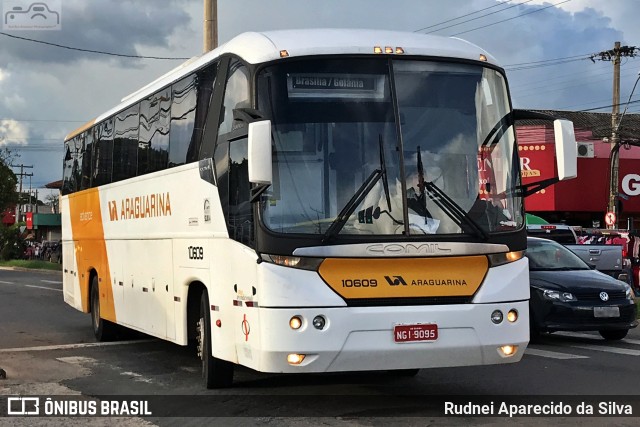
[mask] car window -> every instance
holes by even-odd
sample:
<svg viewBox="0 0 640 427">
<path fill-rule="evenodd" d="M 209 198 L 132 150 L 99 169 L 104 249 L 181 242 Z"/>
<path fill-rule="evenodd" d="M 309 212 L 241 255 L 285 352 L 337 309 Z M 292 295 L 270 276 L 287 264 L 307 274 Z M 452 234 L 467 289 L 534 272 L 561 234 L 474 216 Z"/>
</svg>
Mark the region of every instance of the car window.
<svg viewBox="0 0 640 427">
<path fill-rule="evenodd" d="M 527 249 L 525 253 L 529 261 L 529 267 L 533 270 L 586 270 L 590 269 L 588 265 L 572 252 L 563 246 L 554 242 L 547 240 L 533 240 L 529 239 Z"/>
</svg>

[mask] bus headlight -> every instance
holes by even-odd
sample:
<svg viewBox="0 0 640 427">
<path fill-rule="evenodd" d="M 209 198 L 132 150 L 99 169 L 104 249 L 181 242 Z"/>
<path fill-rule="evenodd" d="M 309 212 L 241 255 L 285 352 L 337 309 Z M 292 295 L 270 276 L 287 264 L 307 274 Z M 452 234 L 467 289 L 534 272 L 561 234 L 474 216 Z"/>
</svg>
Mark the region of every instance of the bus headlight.
<svg viewBox="0 0 640 427">
<path fill-rule="evenodd" d="M 499 352 L 502 356 L 507 357 L 509 357 L 515 355 L 518 349 L 518 345 L 504 345 L 499 348 Z"/>
<path fill-rule="evenodd" d="M 300 269 L 315 271 L 318 269 L 324 258 L 301 257 L 295 256 L 261 254 L 261 257 L 259 261 L 262 261 L 278 265 Z"/>
<path fill-rule="evenodd" d="M 517 261 L 524 257 L 524 251 L 511 251 L 511 252 L 492 254 L 487 255 L 489 261 L 490 267 L 495 267 Z"/>
<path fill-rule="evenodd" d="M 290 320 L 289 322 L 289 326 L 294 330 L 297 330 L 301 328 L 303 323 L 301 317 L 297 316 L 293 316 Z"/>
<path fill-rule="evenodd" d="M 503 313 L 499 310 L 494 310 L 491 315 L 491 321 L 495 324 L 500 324 L 503 320 Z"/>
<path fill-rule="evenodd" d="M 297 365 L 301 364 L 304 360 L 306 355 L 302 354 L 290 354 L 288 355 L 287 356 L 287 362 L 292 365 Z"/>
<path fill-rule="evenodd" d="M 326 324 L 326 320 L 323 316 L 319 315 L 313 319 L 313 326 L 318 330 L 323 330 Z"/>
</svg>

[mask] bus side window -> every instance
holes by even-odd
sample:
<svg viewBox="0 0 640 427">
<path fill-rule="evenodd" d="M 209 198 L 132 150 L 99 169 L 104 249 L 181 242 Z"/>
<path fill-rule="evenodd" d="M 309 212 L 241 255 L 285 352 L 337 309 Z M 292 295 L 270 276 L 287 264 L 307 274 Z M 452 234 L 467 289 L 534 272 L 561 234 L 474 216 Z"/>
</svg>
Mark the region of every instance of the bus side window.
<svg viewBox="0 0 640 427">
<path fill-rule="evenodd" d="M 248 178 L 248 141 L 246 137 L 229 142 L 230 134 L 233 134 L 233 108 L 249 107 L 249 90 L 248 71 L 246 67 L 238 61 L 232 60 L 229 65 L 229 70 L 224 92 L 223 110 L 221 114 L 221 122 L 218 129 L 217 147 L 228 146 L 228 164 L 222 166 L 228 169 L 228 186 L 220 189 L 222 199 L 226 189 L 228 205 L 225 212 L 229 234 L 231 238 L 249 246 L 254 246 L 254 229 L 253 206 L 250 202 L 250 184 Z M 218 168 L 218 156 L 222 154 L 222 150 L 216 148 L 216 164 Z M 224 179 L 219 183 L 223 185 Z"/>
<path fill-rule="evenodd" d="M 169 155 L 169 135 L 171 100 L 171 92 L 168 87 L 155 94 L 140 102 L 140 120 L 138 148 L 137 170 L 137 174 L 140 175 L 166 169 L 167 167 Z"/>
<path fill-rule="evenodd" d="M 97 126 L 96 139 L 96 147 L 94 152 L 93 167 L 92 169 L 93 173 L 92 186 L 97 186 L 107 184 L 112 182 L 113 154 L 113 134 L 114 130 L 113 123 L 113 118 L 109 118 Z"/>
<path fill-rule="evenodd" d="M 113 181 L 115 182 L 136 176 L 137 168 L 138 137 L 139 119 L 139 109 L 140 103 L 135 105 L 120 113 L 116 116 L 115 129 L 113 161 Z"/>
<path fill-rule="evenodd" d="M 246 137 L 241 139 L 231 142 L 229 146 L 229 202 L 228 225 L 229 234 L 231 238 L 244 244 L 249 246 L 253 246 L 254 239 L 253 214 L 253 206 L 250 202 L 250 185 L 248 177 L 248 141 Z"/>
<path fill-rule="evenodd" d="M 73 181 L 73 173 L 74 155 L 75 157 L 73 139 L 71 140 L 67 140 L 64 145 L 64 149 L 65 153 L 63 165 L 63 183 L 61 191 L 63 195 L 69 194 L 75 192 Z"/>
<path fill-rule="evenodd" d="M 169 167 L 185 164 L 188 149 L 193 138 L 196 113 L 197 97 L 197 77 L 192 75 L 185 78 L 173 84 L 172 89 L 171 120 L 169 150 Z"/>
<path fill-rule="evenodd" d="M 81 190 L 87 189 L 91 187 L 91 175 L 92 161 L 94 142 L 94 134 L 93 129 L 89 129 L 88 131 L 84 133 L 85 137 L 83 147 L 83 151 L 81 165 L 81 177 L 79 185 Z"/>
<path fill-rule="evenodd" d="M 246 107 L 250 107 L 249 96 L 249 86 L 248 71 L 246 67 L 238 61 L 231 61 L 229 67 L 228 76 L 225 88 L 225 92 L 221 120 L 218 131 L 218 136 L 226 134 L 234 130 L 233 110 L 236 108 Z"/>
</svg>

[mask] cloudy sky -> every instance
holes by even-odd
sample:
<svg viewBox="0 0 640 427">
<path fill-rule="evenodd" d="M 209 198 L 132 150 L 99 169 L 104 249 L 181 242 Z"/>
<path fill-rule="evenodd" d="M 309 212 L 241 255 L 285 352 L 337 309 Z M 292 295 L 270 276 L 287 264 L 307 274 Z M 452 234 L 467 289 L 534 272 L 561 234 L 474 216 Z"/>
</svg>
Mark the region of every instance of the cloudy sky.
<svg viewBox="0 0 640 427">
<path fill-rule="evenodd" d="M 629 46 L 640 45 L 637 0 L 500 0 L 218 0 L 219 37 L 221 44 L 242 32 L 294 28 L 327 27 L 339 28 L 350 27 L 411 31 L 464 38 L 490 51 L 507 70 L 515 108 L 610 111 L 612 100 L 612 63 L 588 60 L 590 55 L 613 48 L 615 40 Z M 183 60 L 125 58 L 56 47 L 16 38 L 32 39 L 74 48 L 126 55 L 187 58 L 199 55 L 202 50 L 203 0 L 37 0 L 60 8 L 61 30 L 15 30 L 3 28 L 0 38 L 0 146 L 6 145 L 21 156 L 15 162 L 34 166 L 31 184 L 35 188 L 61 178 L 64 135 L 117 104 L 121 98 L 180 64 Z M 640 70 L 640 61 L 637 57 L 624 59 L 621 70 L 621 92 L 623 103 L 627 100 Z M 1 0 L 3 24 L 7 17 L 6 13 L 18 1 L 30 4 L 28 0 Z M 639 102 L 630 105 L 629 112 L 640 112 Z M 640 88 L 632 98 L 640 101 Z"/>
</svg>

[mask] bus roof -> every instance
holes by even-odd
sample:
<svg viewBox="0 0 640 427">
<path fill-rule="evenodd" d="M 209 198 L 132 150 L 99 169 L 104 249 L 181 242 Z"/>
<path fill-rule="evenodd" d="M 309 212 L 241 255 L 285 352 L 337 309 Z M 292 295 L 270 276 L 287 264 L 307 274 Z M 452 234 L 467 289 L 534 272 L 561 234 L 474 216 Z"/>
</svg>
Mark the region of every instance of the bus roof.
<svg viewBox="0 0 640 427">
<path fill-rule="evenodd" d="M 250 64 L 256 64 L 281 59 L 281 51 L 286 50 L 289 58 L 313 55 L 374 54 L 374 47 L 401 47 L 404 51 L 404 55 L 416 55 L 479 60 L 481 53 L 487 58 L 487 62 L 497 65 L 496 60 L 488 53 L 479 47 L 461 39 L 407 32 L 355 29 L 305 29 L 303 30 L 285 30 L 262 32 L 249 32 L 240 34 L 217 48 L 198 57 L 192 58 L 149 84 L 122 99 L 121 103 L 98 117 L 67 135 L 65 141 L 76 136 L 91 126 L 121 111 L 161 89 L 208 64 L 223 54 L 231 53 L 237 55 Z"/>
</svg>

